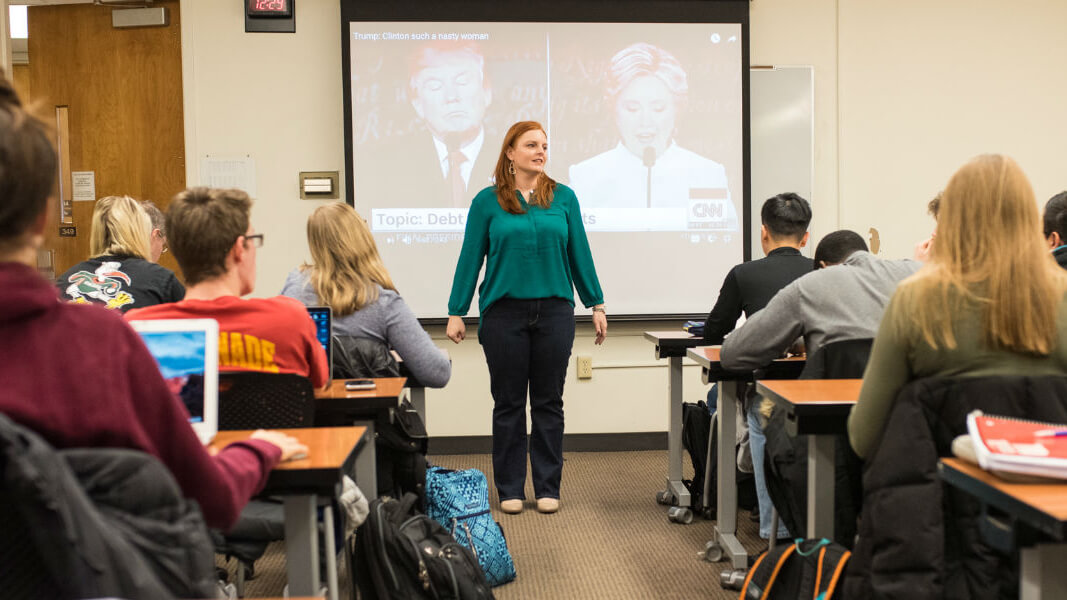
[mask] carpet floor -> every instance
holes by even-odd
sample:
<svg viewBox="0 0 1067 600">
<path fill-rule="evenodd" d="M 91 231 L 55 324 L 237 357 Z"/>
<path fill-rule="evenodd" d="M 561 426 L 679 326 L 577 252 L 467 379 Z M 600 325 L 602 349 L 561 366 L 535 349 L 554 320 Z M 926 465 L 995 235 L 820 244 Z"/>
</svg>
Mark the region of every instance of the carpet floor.
<svg viewBox="0 0 1067 600">
<path fill-rule="evenodd" d="M 655 493 L 664 487 L 667 469 L 666 451 L 640 452 L 566 453 L 559 513 L 546 515 L 535 512 L 532 489 L 528 483 L 526 510 L 517 516 L 498 513 L 495 490 L 489 490 L 496 518 L 504 529 L 518 574 L 516 581 L 493 589 L 498 600 L 655 598 L 660 599 L 718 599 L 737 598 L 738 593 L 720 588 L 719 572 L 730 567 L 728 562 L 707 563 L 698 556 L 711 536 L 713 522 L 697 518 L 688 526 L 668 521 L 667 507 L 655 503 Z M 256 564 L 256 578 L 247 584 L 246 597 L 281 596 L 285 581 L 284 545 L 276 542 Z M 492 479 L 490 455 L 456 455 L 430 457 L 431 462 L 450 469 L 479 468 Z M 745 511 L 739 512 L 738 537 L 751 555 L 765 549 L 766 543 L 758 539 L 756 525 Z M 349 589 L 347 573 L 342 572 L 342 599 Z M 687 461 L 686 473 L 692 473 Z"/>
</svg>

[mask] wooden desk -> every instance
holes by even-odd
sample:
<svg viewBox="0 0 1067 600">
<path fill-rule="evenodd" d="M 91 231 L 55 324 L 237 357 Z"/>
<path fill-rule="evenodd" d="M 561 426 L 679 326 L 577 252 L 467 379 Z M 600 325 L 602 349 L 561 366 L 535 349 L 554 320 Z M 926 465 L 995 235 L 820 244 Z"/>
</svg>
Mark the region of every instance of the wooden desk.
<svg viewBox="0 0 1067 600">
<path fill-rule="evenodd" d="M 713 539 L 705 547 L 705 559 L 711 562 L 718 562 L 724 552 L 735 569 L 748 569 L 748 554 L 736 536 L 737 524 L 737 487 L 734 475 L 736 468 L 736 443 L 738 409 L 741 394 L 746 384 L 753 381 L 757 373 L 770 377 L 796 378 L 803 369 L 806 359 L 798 357 L 776 360 L 771 365 L 756 371 L 730 371 L 722 368 L 720 360 L 720 346 L 705 346 L 688 349 L 688 356 L 702 366 L 702 380 L 706 383 L 716 382 L 718 392 L 716 412 L 717 466 L 716 477 L 717 516 Z"/>
<path fill-rule="evenodd" d="M 703 338 L 690 335 L 681 329 L 671 331 L 650 331 L 644 333 L 644 337 L 655 344 L 655 357 L 668 359 L 667 399 L 668 403 L 668 474 L 665 490 L 657 493 L 656 501 L 663 504 L 674 504 L 682 508 L 691 506 L 691 497 L 689 491 L 682 482 L 682 409 L 683 397 L 682 360 L 686 355 L 687 349 L 703 344 Z"/>
<path fill-rule="evenodd" d="M 391 408 L 396 408 L 407 380 L 403 377 L 374 379 L 375 389 L 351 391 L 345 389 L 346 379 L 334 380 L 328 388 L 315 391 L 316 407 L 316 423 L 320 414 L 332 416 L 338 413 L 364 415 L 379 415 Z"/>
<path fill-rule="evenodd" d="M 337 497 L 343 474 L 354 464 L 356 480 L 362 487 L 369 473 L 372 482 L 375 466 L 372 454 L 364 450 L 373 447 L 365 427 L 356 427 L 282 429 L 278 430 L 296 438 L 309 447 L 307 458 L 280 463 L 271 471 L 262 493 L 284 497 L 287 570 L 290 594 L 309 597 L 320 591 L 317 516 L 318 497 Z M 232 442 L 246 440 L 253 434 L 252 430 L 219 431 L 209 447 L 219 450 Z M 334 561 L 327 557 L 328 566 L 333 564 L 330 574 L 330 598 L 337 598 L 336 567 Z M 329 540 L 333 537 L 332 511 L 324 511 L 324 526 Z"/>
<path fill-rule="evenodd" d="M 792 435 L 808 435 L 807 538 L 824 537 L 833 540 L 835 472 L 835 436 L 847 432 L 847 418 L 860 393 L 862 379 L 826 379 L 822 380 L 762 381 L 757 382 L 757 392 L 772 400 L 785 410 L 787 432 Z"/>
<path fill-rule="evenodd" d="M 1032 529 L 1041 540 L 1029 547 L 1021 548 L 1020 600 L 1028 600 L 1047 598 L 1067 598 L 1067 572 L 1063 569 L 1067 560 L 1067 483 L 1037 484 L 1010 483 L 972 464 L 953 458 L 943 458 L 939 465 L 940 476 L 945 482 L 974 496 L 984 504 L 1001 510 L 1023 525 Z"/>
</svg>

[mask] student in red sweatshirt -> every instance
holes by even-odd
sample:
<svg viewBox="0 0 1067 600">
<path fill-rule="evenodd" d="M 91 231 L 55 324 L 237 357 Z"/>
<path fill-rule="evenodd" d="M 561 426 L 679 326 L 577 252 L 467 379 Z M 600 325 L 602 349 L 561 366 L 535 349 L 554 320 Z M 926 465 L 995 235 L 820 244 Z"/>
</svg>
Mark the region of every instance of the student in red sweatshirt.
<svg viewBox="0 0 1067 600">
<path fill-rule="evenodd" d="M 0 413 L 38 433 L 55 447 L 107 447 L 139 449 L 159 459 L 171 471 L 185 495 L 198 501 L 208 525 L 228 530 L 252 495 L 262 488 L 268 474 L 278 461 L 307 450 L 294 439 L 277 432 L 260 432 L 249 441 L 233 444 L 211 457 L 188 423 L 188 413 L 167 388 L 157 366 L 138 335 L 118 315 L 99 306 L 60 303 L 55 287 L 35 271 L 37 252 L 43 245 L 56 174 L 57 159 L 45 124 L 23 110 L 9 83 L 0 76 L 0 383 Z"/>
</svg>

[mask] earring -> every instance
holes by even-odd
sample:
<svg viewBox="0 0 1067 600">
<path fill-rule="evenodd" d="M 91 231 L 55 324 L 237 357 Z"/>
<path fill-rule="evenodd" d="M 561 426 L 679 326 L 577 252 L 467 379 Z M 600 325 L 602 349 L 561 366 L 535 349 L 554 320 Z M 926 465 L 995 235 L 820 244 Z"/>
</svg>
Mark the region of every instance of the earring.
<svg viewBox="0 0 1067 600">
<path fill-rule="evenodd" d="M 516 174 L 516 170 L 513 162 L 509 161 L 508 170 L 508 171 L 511 175 L 515 175 Z"/>
</svg>

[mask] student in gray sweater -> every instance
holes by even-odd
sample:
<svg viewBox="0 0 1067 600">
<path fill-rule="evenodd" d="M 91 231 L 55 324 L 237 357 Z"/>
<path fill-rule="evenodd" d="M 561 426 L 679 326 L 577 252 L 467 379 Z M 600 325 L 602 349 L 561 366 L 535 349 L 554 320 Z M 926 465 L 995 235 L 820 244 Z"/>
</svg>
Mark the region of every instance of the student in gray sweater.
<svg viewBox="0 0 1067 600">
<path fill-rule="evenodd" d="M 309 218 L 307 228 L 308 241 L 314 265 L 305 264 L 290 272 L 280 293 L 308 305 L 329 305 L 333 312 L 333 334 L 374 339 L 383 342 L 397 352 L 412 375 L 426 387 L 443 388 L 451 376 L 451 364 L 446 354 L 437 348 L 398 293 L 380 258 L 375 242 L 365 222 L 350 205 L 342 203 L 331 203 L 318 208 Z"/>
<path fill-rule="evenodd" d="M 722 366 L 727 369 L 747 371 L 761 367 L 782 355 L 798 338 L 803 337 L 808 355 L 812 355 L 825 344 L 847 340 L 874 338 L 886 306 L 899 282 L 917 271 L 922 264 L 914 260 L 882 260 L 869 253 L 862 237 L 853 231 L 841 230 L 827 235 L 820 242 L 815 254 L 816 270 L 794 281 L 780 290 L 762 310 L 755 314 L 724 340 L 721 353 Z"/>
</svg>

